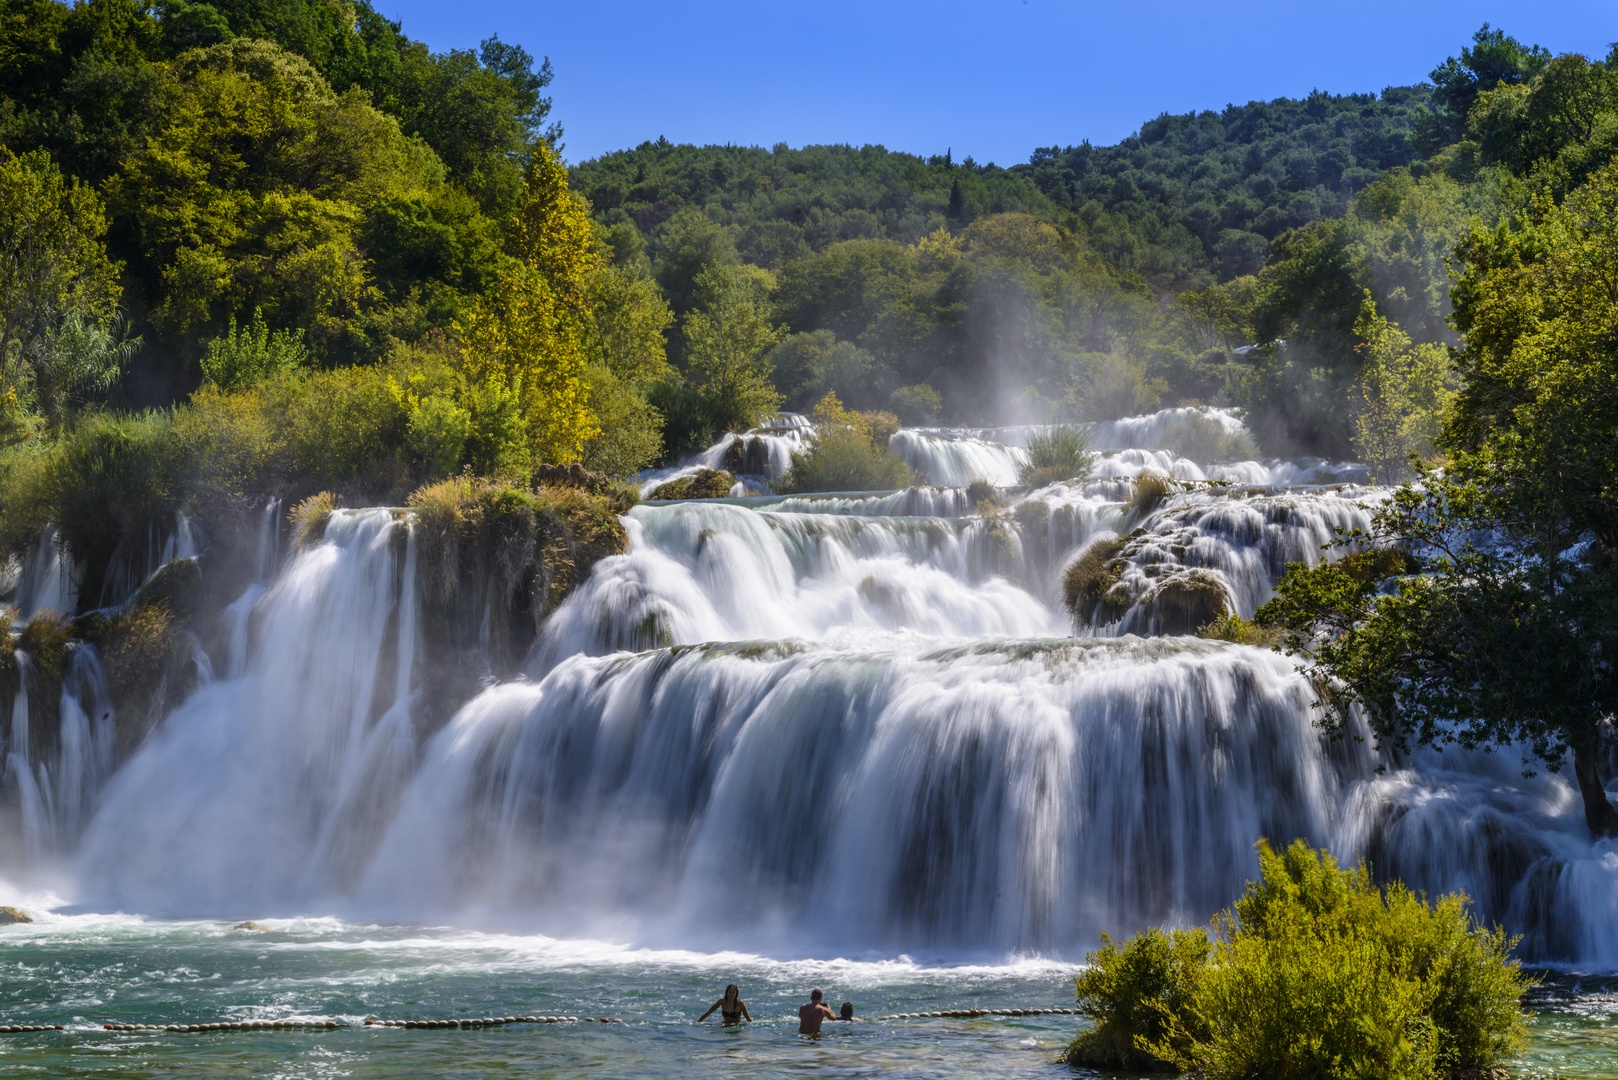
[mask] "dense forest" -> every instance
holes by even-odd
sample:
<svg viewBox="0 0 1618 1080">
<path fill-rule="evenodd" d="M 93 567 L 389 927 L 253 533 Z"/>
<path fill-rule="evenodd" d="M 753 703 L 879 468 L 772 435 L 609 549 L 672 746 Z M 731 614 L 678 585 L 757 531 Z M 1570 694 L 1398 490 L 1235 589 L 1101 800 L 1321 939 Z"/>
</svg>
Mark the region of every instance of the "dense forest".
<svg viewBox="0 0 1618 1080">
<path fill-rule="evenodd" d="M 783 407 L 808 410 L 824 399 L 922 424 L 1111 418 L 1176 403 L 1242 406 L 1264 453 L 1366 457 L 1390 480 L 1404 474 L 1410 451 L 1432 455 L 1436 421 L 1456 391 L 1449 263 L 1467 235 L 1564 197 L 1610 158 L 1618 122 L 1610 61 L 1549 55 L 1488 27 L 1421 86 L 1261 102 L 1152 120 L 1116 147 L 1042 148 L 1012 167 L 863 147 L 690 147 L 661 140 L 566 167 L 549 104 L 550 64 L 493 37 L 475 51 L 434 52 L 368 5 L 309 0 L 17 1 L 0 24 L 0 238 L 8 253 L 0 359 L 0 432 L 12 505 L 50 504 L 39 477 L 91 435 L 146 444 L 171 473 L 156 504 L 182 504 L 199 490 L 349 490 L 355 497 L 400 499 L 416 485 L 468 469 L 479 476 L 573 462 L 619 477 L 674 458 Z M 19 544 L 43 509 L 6 533 Z"/>
</svg>

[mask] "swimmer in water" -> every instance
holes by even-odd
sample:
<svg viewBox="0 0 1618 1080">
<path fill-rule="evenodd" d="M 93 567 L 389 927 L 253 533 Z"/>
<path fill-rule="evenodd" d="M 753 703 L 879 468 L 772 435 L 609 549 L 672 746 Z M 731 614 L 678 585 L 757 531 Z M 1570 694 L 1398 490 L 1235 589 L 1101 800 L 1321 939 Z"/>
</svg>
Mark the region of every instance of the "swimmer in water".
<svg viewBox="0 0 1618 1080">
<path fill-rule="evenodd" d="M 823 995 L 819 989 L 813 989 L 810 994 L 810 1003 L 800 1007 L 800 1034 L 816 1034 L 820 1032 L 822 1023 L 825 1019 L 839 1019 L 822 1001 Z"/>
<path fill-rule="evenodd" d="M 837 1020 L 845 1022 L 851 1022 L 855 1021 L 854 1010 L 852 1003 L 848 1002 L 844 1002 L 841 1006 Z"/>
<path fill-rule="evenodd" d="M 723 1026 L 733 1026 L 741 1023 L 744 1018 L 750 1022 L 751 1018 L 746 1005 L 739 997 L 739 990 L 736 984 L 730 984 L 725 989 L 724 996 L 700 1017 L 698 1023 L 704 1022 L 715 1010 L 720 1010 Z"/>
</svg>

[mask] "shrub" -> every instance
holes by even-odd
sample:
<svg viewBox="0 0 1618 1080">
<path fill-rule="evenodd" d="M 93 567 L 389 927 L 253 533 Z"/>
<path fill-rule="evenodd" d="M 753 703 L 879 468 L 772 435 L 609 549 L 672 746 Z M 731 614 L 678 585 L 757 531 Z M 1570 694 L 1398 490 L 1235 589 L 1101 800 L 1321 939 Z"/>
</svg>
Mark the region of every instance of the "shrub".
<svg viewBox="0 0 1618 1080">
<path fill-rule="evenodd" d="M 1257 457 L 1258 449 L 1250 435 L 1244 430 L 1229 432 L 1219 420 L 1203 411 L 1197 410 L 1165 428 L 1160 439 L 1162 447 L 1181 457 L 1203 464 L 1250 460 Z"/>
<path fill-rule="evenodd" d="M 1093 435 L 1089 428 L 1066 424 L 1056 424 L 1031 434 L 1026 446 L 1027 458 L 1019 468 L 1019 479 L 1024 486 L 1035 488 L 1062 481 L 1082 483 L 1093 473 L 1097 457 L 1092 449 Z"/>
<path fill-rule="evenodd" d="M 1109 941 L 1090 958 L 1093 967 L 1077 980 L 1080 1003 L 1098 1026 L 1075 1042 L 1069 1053 L 1104 1055 L 1121 1051 L 1126 1039 L 1139 1052 L 1207 1080 L 1313 1080 L 1342 1077 L 1411 1080 L 1477 1075 L 1518 1049 L 1526 1039 L 1526 1022 L 1518 1000 L 1531 983 L 1508 956 L 1516 940 L 1475 924 L 1460 893 L 1430 903 L 1397 883 L 1378 889 L 1363 863 L 1353 871 L 1340 870 L 1328 853 L 1311 850 L 1301 839 L 1280 855 L 1260 841 L 1261 877 L 1230 910 L 1217 917 L 1205 951 L 1194 937 L 1148 931 L 1120 950 Z"/>
<path fill-rule="evenodd" d="M 289 373 L 304 365 L 308 359 L 308 351 L 304 343 L 302 330 L 280 330 L 271 332 L 260 310 L 255 309 L 252 323 L 240 332 L 232 315 L 227 333 L 209 343 L 200 363 L 205 381 L 225 390 L 247 389 L 275 375 Z"/>
<path fill-rule="evenodd" d="M 877 446 L 864 434 L 856 429 L 839 427 L 818 431 L 807 451 L 792 453 L 790 472 L 771 486 L 780 493 L 890 490 L 909 486 L 914 478 L 910 468 L 898 454 L 885 446 Z"/>
<path fill-rule="evenodd" d="M 1095 1021 L 1094 1029 L 1080 1034 L 1063 1055 L 1070 1066 L 1137 1071 L 1169 1071 L 1169 1063 L 1142 1048 L 1169 1039 L 1171 1019 L 1186 1014 L 1197 979 L 1207 962 L 1212 946 L 1205 929 L 1163 931 L 1155 928 L 1145 931 L 1120 948 L 1107 934 L 1102 936 L 1103 948 L 1086 954 L 1087 969 L 1075 980 L 1079 1012 Z"/>
<path fill-rule="evenodd" d="M 877 446 L 884 447 L 901 426 L 899 418 L 893 413 L 885 411 L 865 411 L 858 414 L 865 423 L 868 438 Z"/>
<path fill-rule="evenodd" d="M 1210 640 L 1220 640 L 1240 644 L 1267 646 L 1277 644 L 1284 638 L 1279 630 L 1263 624 L 1247 621 L 1231 610 L 1199 627 L 1197 633 L 1199 637 Z"/>
<path fill-rule="evenodd" d="M 904 423 L 914 425 L 929 425 L 936 422 L 941 412 L 941 398 L 937 391 L 926 383 L 896 389 L 890 396 L 889 405 Z"/>
</svg>

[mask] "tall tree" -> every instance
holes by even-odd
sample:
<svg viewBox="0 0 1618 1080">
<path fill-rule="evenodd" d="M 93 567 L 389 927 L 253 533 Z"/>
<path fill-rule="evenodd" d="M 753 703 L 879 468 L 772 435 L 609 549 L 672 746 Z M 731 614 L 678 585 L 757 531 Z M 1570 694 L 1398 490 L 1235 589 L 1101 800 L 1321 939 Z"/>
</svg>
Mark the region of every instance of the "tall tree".
<svg viewBox="0 0 1618 1080">
<path fill-rule="evenodd" d="M 1453 455 L 1443 475 L 1426 474 L 1379 512 L 1370 538 L 1380 551 L 1313 568 L 1292 566 L 1261 616 L 1287 626 L 1292 650 L 1307 654 L 1340 730 L 1351 702 L 1364 704 L 1373 731 L 1396 744 L 1499 746 L 1520 741 L 1553 771 L 1570 755 L 1592 835 L 1618 836 L 1618 820 L 1598 771 L 1618 699 L 1618 560 L 1618 462 L 1609 450 L 1618 436 L 1618 203 L 1618 163 L 1603 168 L 1561 206 L 1538 204 L 1518 220 L 1473 232 L 1461 250 L 1466 263 L 1455 290 L 1456 322 L 1467 343 L 1455 356 L 1464 383 L 1442 440 Z"/>
</svg>

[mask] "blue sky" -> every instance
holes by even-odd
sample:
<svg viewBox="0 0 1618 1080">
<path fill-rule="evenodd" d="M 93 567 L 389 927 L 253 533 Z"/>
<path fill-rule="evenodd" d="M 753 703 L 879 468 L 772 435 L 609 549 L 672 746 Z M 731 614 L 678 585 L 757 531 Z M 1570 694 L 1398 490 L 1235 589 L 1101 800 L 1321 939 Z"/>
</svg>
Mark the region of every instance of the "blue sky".
<svg viewBox="0 0 1618 1080">
<path fill-rule="evenodd" d="M 1421 81 L 1437 62 L 1461 49 L 1484 20 L 1553 51 L 1602 56 L 1618 37 L 1618 5 L 1611 2 L 1461 3 L 1448 0 L 1361 0 L 1355 3 L 1257 2 L 982 0 L 975 2 L 716 2 L 687 3 L 374 0 L 380 13 L 403 20 L 405 32 L 437 49 L 473 46 L 492 33 L 552 59 L 554 115 L 565 127 L 565 156 L 574 162 L 662 135 L 676 142 L 758 144 L 879 143 L 893 149 L 1014 165 L 1038 146 L 1116 142 L 1152 116 L 1310 92 L 1362 92 Z"/>
</svg>

